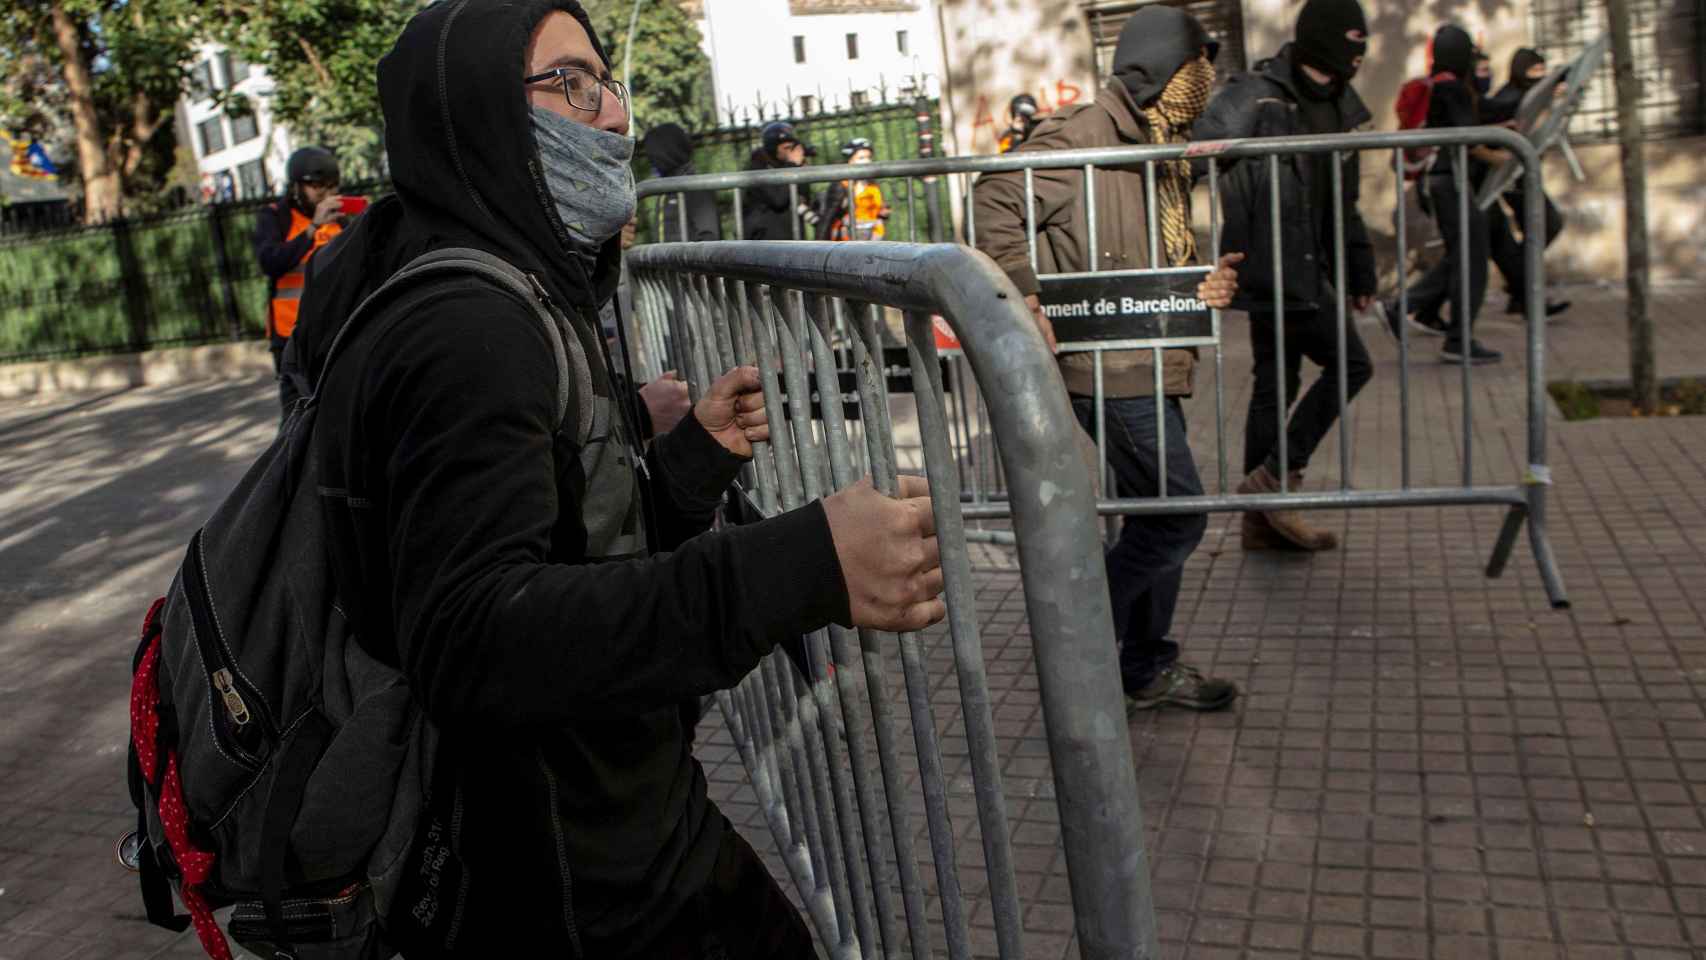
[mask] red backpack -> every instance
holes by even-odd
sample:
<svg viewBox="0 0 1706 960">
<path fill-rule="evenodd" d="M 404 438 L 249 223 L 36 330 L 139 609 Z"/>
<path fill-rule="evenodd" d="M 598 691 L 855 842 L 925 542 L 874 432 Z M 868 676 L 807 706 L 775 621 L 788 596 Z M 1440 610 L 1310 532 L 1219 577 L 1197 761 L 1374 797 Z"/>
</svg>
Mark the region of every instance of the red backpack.
<svg viewBox="0 0 1706 960">
<path fill-rule="evenodd" d="M 1413 78 L 1405 82 L 1399 92 L 1395 109 L 1398 118 L 1400 130 L 1420 129 L 1426 127 L 1433 88 L 1436 83 L 1457 80 L 1455 73 L 1441 72 L 1427 77 Z M 1427 170 L 1437 152 L 1437 147 L 1410 147 L 1404 149 L 1403 176 L 1406 181 L 1415 180 Z"/>
</svg>

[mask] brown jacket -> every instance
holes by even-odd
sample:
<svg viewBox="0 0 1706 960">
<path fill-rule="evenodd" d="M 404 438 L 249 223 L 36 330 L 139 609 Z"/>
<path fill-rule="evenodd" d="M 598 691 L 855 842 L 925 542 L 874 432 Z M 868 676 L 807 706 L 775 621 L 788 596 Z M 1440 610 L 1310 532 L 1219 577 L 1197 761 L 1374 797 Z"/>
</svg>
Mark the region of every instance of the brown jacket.
<svg viewBox="0 0 1706 960">
<path fill-rule="evenodd" d="M 974 210 L 977 247 L 991 257 L 1008 275 L 1023 296 L 1039 292 L 1037 275 L 1088 271 L 1088 211 L 1085 203 L 1082 167 L 1037 170 L 1033 173 L 1037 230 L 1037 270 L 1031 268 L 1027 233 L 1024 171 L 983 174 L 974 186 Z M 1142 144 L 1150 142 L 1147 125 L 1121 82 L 1111 81 L 1091 103 L 1064 108 L 1046 117 L 1016 153 Z M 1095 176 L 1098 270 L 1140 269 L 1150 267 L 1144 167 L 1140 164 L 1124 168 L 1098 167 Z M 1104 354 L 1104 391 L 1110 398 L 1154 395 L 1153 351 L 1113 351 Z M 1168 396 L 1192 393 L 1196 357 L 1191 350 L 1165 350 L 1163 386 Z M 1065 353 L 1060 360 L 1065 385 L 1072 394 L 1094 396 L 1093 353 Z"/>
</svg>

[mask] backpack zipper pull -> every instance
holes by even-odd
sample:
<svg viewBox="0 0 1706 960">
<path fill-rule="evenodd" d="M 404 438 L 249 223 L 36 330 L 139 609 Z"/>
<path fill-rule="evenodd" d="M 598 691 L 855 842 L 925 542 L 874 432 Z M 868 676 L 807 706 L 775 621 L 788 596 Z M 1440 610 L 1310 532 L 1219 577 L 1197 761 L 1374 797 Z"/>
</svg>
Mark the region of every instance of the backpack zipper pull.
<svg viewBox="0 0 1706 960">
<path fill-rule="evenodd" d="M 235 688 L 232 676 L 229 670 L 222 668 L 215 671 L 212 678 L 215 686 L 221 694 L 225 707 L 233 720 L 239 726 L 245 726 L 251 721 L 250 713 L 240 694 Z"/>
</svg>

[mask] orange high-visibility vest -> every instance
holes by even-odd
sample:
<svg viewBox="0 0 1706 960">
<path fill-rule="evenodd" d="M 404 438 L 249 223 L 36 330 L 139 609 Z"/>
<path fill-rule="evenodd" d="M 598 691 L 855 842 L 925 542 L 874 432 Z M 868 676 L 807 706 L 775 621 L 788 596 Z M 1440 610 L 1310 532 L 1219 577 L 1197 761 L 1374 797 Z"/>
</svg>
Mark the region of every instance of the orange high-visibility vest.
<svg viewBox="0 0 1706 960">
<path fill-rule="evenodd" d="M 327 223 L 316 229 L 313 246 L 289 272 L 278 278 L 270 305 L 271 330 L 280 338 L 290 338 L 296 324 L 305 280 L 307 262 L 314 253 L 341 233 L 342 227 L 336 223 Z M 286 237 L 286 242 L 293 241 L 305 231 L 313 228 L 311 219 L 291 206 L 291 225 Z"/>
</svg>

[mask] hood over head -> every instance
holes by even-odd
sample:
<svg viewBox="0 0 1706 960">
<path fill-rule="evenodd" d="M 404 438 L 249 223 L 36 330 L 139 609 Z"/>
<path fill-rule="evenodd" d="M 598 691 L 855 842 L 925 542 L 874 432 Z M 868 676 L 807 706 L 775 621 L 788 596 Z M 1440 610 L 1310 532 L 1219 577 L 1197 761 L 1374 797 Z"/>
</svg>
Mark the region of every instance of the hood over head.
<svg viewBox="0 0 1706 960">
<path fill-rule="evenodd" d="M 1358 0 L 1308 0 L 1298 17 L 1295 35 L 1295 52 L 1300 62 L 1330 75 L 1342 82 L 1347 82 L 1357 74 L 1359 61 L 1367 52 L 1367 26 L 1365 14 Z"/>
<path fill-rule="evenodd" d="M 1509 83 L 1518 89 L 1526 91 L 1538 81 L 1529 78 L 1527 74 L 1533 66 L 1547 64 L 1546 59 L 1536 50 L 1524 47 L 1517 50 L 1511 59 L 1509 71 Z"/>
<path fill-rule="evenodd" d="M 1450 72 L 1467 85 L 1472 84 L 1477 53 L 1474 41 L 1466 31 L 1452 23 L 1439 28 L 1432 41 L 1432 73 Z"/>
<path fill-rule="evenodd" d="M 643 141 L 642 148 L 653 167 L 663 176 L 675 176 L 693 163 L 693 150 L 690 137 L 682 127 L 674 123 L 666 123 L 649 130 Z"/>
<path fill-rule="evenodd" d="M 1180 67 L 1199 56 L 1205 46 L 1212 62 L 1220 47 L 1195 18 L 1181 9 L 1159 5 L 1143 6 L 1128 17 L 1121 31 L 1113 59 L 1112 75 L 1121 82 L 1140 108 L 1157 98 Z"/>
<path fill-rule="evenodd" d="M 414 257 L 434 249 L 466 245 L 494 254 L 536 277 L 564 308 L 595 309 L 615 292 L 621 244 L 614 238 L 596 251 L 575 250 L 547 187 L 523 82 L 529 38 L 548 13 L 561 10 L 575 17 L 585 29 L 603 62 L 609 63 L 589 18 L 576 0 L 441 0 L 414 16 L 378 67 L 377 77 L 385 124 L 385 142 L 396 193 L 377 204 L 335 244 L 310 261 L 312 273 L 296 335 L 299 360 L 314 377 L 332 337 L 359 301 Z"/>
</svg>

